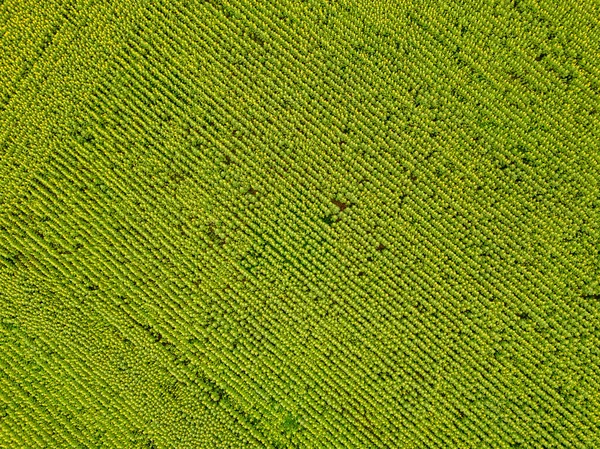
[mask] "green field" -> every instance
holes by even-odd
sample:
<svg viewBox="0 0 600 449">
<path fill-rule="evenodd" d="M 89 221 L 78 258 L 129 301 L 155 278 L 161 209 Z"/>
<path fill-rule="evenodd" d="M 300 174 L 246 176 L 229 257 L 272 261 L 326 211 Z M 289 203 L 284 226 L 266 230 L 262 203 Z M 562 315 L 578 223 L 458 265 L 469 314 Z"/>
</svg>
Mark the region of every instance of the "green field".
<svg viewBox="0 0 600 449">
<path fill-rule="evenodd" d="M 272 448 L 521 448 L 600 448 L 600 3 L 596 0 L 425 1 L 377 0 L 0 0 L 0 448 Z"/>
</svg>

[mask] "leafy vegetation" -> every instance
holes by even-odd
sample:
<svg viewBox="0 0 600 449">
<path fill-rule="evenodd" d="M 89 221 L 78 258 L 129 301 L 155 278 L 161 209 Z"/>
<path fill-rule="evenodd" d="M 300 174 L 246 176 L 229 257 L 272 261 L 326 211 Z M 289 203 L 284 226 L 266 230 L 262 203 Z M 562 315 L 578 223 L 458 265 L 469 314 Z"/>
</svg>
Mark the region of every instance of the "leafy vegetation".
<svg viewBox="0 0 600 449">
<path fill-rule="evenodd" d="M 600 163 L 600 9 L 595 2 L 504 1 L 422 2 L 347 0 L 193 0 L 119 2 L 6 0 L 0 4 L 0 447 L 254 448 L 600 448 L 600 267 L 598 226 Z"/>
</svg>

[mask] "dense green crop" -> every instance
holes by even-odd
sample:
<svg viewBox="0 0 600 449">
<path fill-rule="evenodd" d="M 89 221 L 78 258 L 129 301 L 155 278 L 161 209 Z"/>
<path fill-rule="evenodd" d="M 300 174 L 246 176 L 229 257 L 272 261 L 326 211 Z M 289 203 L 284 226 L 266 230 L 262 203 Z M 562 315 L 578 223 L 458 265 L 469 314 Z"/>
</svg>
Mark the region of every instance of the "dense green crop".
<svg viewBox="0 0 600 449">
<path fill-rule="evenodd" d="M 600 269 L 598 216 L 600 196 L 600 10 L 598 2 L 536 1 L 224 0 L 118 1 L 6 0 L 0 3 L 0 448 L 600 448 Z"/>
</svg>

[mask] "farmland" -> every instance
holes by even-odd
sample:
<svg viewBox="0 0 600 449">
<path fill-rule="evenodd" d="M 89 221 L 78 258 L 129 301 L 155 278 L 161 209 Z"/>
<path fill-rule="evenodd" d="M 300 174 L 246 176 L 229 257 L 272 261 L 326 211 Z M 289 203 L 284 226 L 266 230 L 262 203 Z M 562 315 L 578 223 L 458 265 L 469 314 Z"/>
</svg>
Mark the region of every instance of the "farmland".
<svg viewBox="0 0 600 449">
<path fill-rule="evenodd" d="M 598 2 L 500 1 L 434 2 L 339 0 L 50 1 L 6 0 L 0 3 L 0 448 L 600 448 L 600 210 L 600 12 Z"/>
</svg>

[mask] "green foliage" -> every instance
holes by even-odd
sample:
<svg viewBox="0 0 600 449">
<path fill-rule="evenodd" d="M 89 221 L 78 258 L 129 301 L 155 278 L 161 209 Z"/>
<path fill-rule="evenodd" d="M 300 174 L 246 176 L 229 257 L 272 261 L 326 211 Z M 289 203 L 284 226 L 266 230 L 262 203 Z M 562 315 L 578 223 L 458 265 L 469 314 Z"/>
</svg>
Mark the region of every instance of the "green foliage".
<svg viewBox="0 0 600 449">
<path fill-rule="evenodd" d="M 600 448 L 600 269 L 598 224 L 600 164 L 600 86 L 598 8 L 593 2 L 499 1 L 434 3 L 354 0 L 196 0 L 116 2 L 6 0 L 0 8 L 0 447 L 279 448 Z"/>
</svg>

